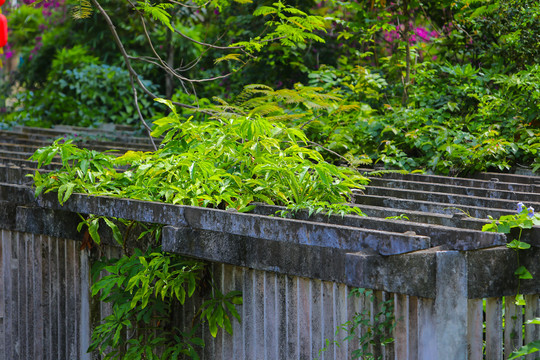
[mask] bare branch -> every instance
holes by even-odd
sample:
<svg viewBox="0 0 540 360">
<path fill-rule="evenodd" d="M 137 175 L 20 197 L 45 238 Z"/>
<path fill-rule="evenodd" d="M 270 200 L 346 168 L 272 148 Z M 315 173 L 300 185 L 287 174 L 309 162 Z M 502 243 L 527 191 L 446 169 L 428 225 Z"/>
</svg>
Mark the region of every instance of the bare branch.
<svg viewBox="0 0 540 360">
<path fill-rule="evenodd" d="M 169 0 L 169 2 L 182 6 L 187 8 L 196 9 L 200 9 L 204 7 L 210 3 L 210 1 L 208 1 L 202 5 L 198 6 L 190 5 L 173 0 Z"/>
<path fill-rule="evenodd" d="M 175 33 L 176 33 L 188 40 L 197 44 L 210 48 L 225 50 L 239 49 L 243 49 L 245 47 L 241 46 L 225 46 L 227 47 L 212 45 L 214 44 L 205 43 L 194 39 L 186 35 L 171 25 L 173 28 Z"/>
<path fill-rule="evenodd" d="M 121 41 L 117 32 L 114 24 L 108 14 L 103 8 L 97 0 L 92 0 L 93 4 L 97 8 L 104 18 L 113 36 L 113 38 L 119 49 L 124 59 L 124 61 L 129 72 L 137 83 L 143 90 L 147 95 L 153 98 L 157 98 L 160 97 L 150 91 L 146 87 L 140 79 L 138 74 L 131 65 L 130 58 Z M 186 108 L 192 109 L 197 108 L 194 106 L 177 102 L 172 102 L 174 105 L 179 106 Z"/>
<path fill-rule="evenodd" d="M 119 36 L 115 26 L 107 12 L 102 7 L 98 0 L 92 0 L 92 2 L 104 18 L 110 30 L 114 40 L 117 45 L 126 65 L 128 71 L 133 80 L 140 86 L 144 93 L 153 98 L 158 98 L 159 96 L 155 94 L 146 87 L 132 66 L 130 60 L 136 58 L 128 54 Z M 233 73 L 231 73 L 211 78 L 194 80 L 186 78 L 178 74 L 165 63 L 162 60 L 154 49 L 148 34 L 146 32 L 146 27 L 143 18 L 143 24 L 145 28 L 145 32 L 149 40 L 155 55 L 157 56 L 157 60 L 161 63 L 164 70 L 172 74 L 179 79 L 190 83 L 197 82 L 202 82 L 215 80 L 227 77 Z M 195 106 L 174 101 L 171 101 L 174 105 L 193 110 L 210 115 L 215 115 L 215 112 L 207 109 L 199 109 L 198 106 Z M 152 62 L 148 56 L 143 58 L 139 59 L 147 62 Z M 134 6 L 132 2 L 128 0 L 132 6 Z M 159 66 L 159 63 L 154 63 L 158 66 Z M 137 95 L 135 91 L 133 95 Z"/>
<path fill-rule="evenodd" d="M 133 80 L 133 76 L 134 75 L 130 74 L 130 82 L 132 89 L 134 98 L 135 106 L 136 109 L 140 120 L 145 128 L 153 146 L 155 151 L 157 151 L 157 148 L 155 143 L 151 134 L 151 129 L 145 121 L 139 107 L 138 100 L 137 91 Z"/>
</svg>

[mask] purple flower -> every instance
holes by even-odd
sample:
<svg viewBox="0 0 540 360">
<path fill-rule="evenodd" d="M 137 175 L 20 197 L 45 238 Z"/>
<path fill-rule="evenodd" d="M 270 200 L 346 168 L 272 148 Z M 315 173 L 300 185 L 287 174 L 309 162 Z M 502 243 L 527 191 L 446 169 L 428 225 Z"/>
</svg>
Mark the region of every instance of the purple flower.
<svg viewBox="0 0 540 360">
<path fill-rule="evenodd" d="M 415 34 L 419 37 L 424 41 L 428 41 L 431 39 L 431 35 L 426 29 L 421 27 L 417 27 L 415 30 Z"/>
<path fill-rule="evenodd" d="M 519 202 L 517 205 L 517 213 L 521 213 L 523 211 L 524 205 L 522 202 Z"/>
<path fill-rule="evenodd" d="M 534 210 L 534 208 L 533 207 L 529 207 L 528 210 L 528 214 L 529 218 L 531 218 L 535 215 Z"/>
</svg>

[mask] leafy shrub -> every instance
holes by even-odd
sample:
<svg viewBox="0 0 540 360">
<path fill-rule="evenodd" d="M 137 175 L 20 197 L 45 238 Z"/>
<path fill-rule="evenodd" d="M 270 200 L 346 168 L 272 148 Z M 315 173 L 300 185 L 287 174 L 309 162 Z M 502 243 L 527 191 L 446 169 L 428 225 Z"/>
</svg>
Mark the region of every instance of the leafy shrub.
<svg viewBox="0 0 540 360">
<path fill-rule="evenodd" d="M 173 360 L 186 357 L 198 359 L 198 352 L 204 345 L 203 340 L 195 335 L 200 322 L 208 321 L 210 332 L 215 338 L 219 326 L 232 334 L 232 318 L 241 319 L 234 305 L 243 303 L 239 292 L 233 291 L 224 295 L 216 288 L 209 294 L 198 293 L 202 297 L 209 297 L 192 320 L 193 328 L 184 331 L 175 326 L 175 320 L 178 316 L 177 311 L 198 289 L 200 293 L 204 283 L 204 264 L 198 261 L 185 259 L 177 255 L 150 250 L 144 253 L 137 249 L 134 255 L 96 263 L 92 268 L 94 283 L 91 290 L 93 296 L 100 294 L 100 301 L 112 303 L 112 314 L 104 318 L 92 333 L 92 343 L 88 351 L 98 350 L 107 359 L 152 359 Z M 106 270 L 109 274 L 97 279 L 102 270 Z"/>
<path fill-rule="evenodd" d="M 95 126 L 101 123 L 111 123 L 134 124 L 140 121 L 133 101 L 128 72 L 118 67 L 90 62 L 77 67 L 70 67 L 75 64 L 63 60 L 60 52 L 49 75 L 50 80 L 45 87 L 31 91 L 26 91 L 18 95 L 17 111 L 10 115 L 11 120 L 21 124 L 45 126 L 55 124 L 61 124 L 83 126 Z M 152 104 L 147 98 L 140 98 L 140 104 L 141 110 L 146 117 L 153 117 Z M 146 86 L 152 88 L 151 84 L 146 80 Z"/>
<path fill-rule="evenodd" d="M 250 210 L 252 201 L 260 201 L 270 204 L 334 211 L 348 201 L 352 188 L 361 188 L 366 179 L 353 170 L 339 167 L 325 162 L 321 154 L 315 150 L 305 147 L 307 139 L 304 133 L 297 129 L 279 126 L 259 117 L 230 119 L 226 121 L 210 120 L 200 123 L 183 121 L 169 101 L 159 100 L 170 106 L 172 114 L 154 122 L 157 126 L 151 134 L 157 137 L 165 135 L 159 150 L 151 153 L 130 152 L 118 157 L 75 147 L 70 140 L 57 140 L 52 146 L 38 150 L 32 157 L 40 165 L 49 163 L 56 154 L 61 156 L 64 169 L 43 176 L 36 172 L 34 179 L 38 194 L 45 190 L 57 190 L 60 202 L 65 201 L 74 191 L 78 192 L 188 205 L 218 208 L 234 208 L 240 211 Z M 115 171 L 118 166 L 129 166 L 128 171 Z M 357 208 L 347 208 L 352 212 Z"/>
</svg>

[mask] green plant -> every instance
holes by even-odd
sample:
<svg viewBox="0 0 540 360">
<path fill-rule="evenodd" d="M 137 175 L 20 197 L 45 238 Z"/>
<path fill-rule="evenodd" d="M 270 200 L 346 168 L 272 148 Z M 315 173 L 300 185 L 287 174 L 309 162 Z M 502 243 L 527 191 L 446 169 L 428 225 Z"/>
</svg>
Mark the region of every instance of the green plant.
<svg viewBox="0 0 540 360">
<path fill-rule="evenodd" d="M 385 219 L 400 220 L 404 220 L 409 221 L 408 215 L 407 217 L 405 214 L 399 214 L 401 215 L 394 216 L 390 216 L 385 218 Z"/>
<path fill-rule="evenodd" d="M 525 242 L 521 241 L 522 231 L 525 229 L 530 229 L 536 225 L 540 225 L 540 215 L 535 213 L 532 207 L 527 208 L 524 204 L 520 202 L 517 207 L 517 214 L 501 216 L 498 220 L 488 217 L 493 221 L 483 226 L 482 231 L 488 231 L 499 232 L 509 234 L 512 229 L 519 229 L 518 237 L 507 244 L 507 247 L 516 251 L 518 267 L 514 274 L 518 279 L 518 286 L 515 304 L 522 306 L 526 304 L 523 296 L 520 292 L 520 288 L 521 280 L 533 279 L 531 273 L 523 266 L 519 264 L 519 251 L 530 249 L 531 245 Z M 540 350 L 540 341 L 534 341 L 513 352 L 508 359 L 514 359 Z M 540 324 L 540 318 L 528 320 L 525 324 Z"/>
<path fill-rule="evenodd" d="M 353 339 L 358 339 L 359 348 L 352 351 L 352 359 L 373 359 L 375 360 L 382 359 L 382 355 L 376 358 L 374 354 L 370 352 L 370 346 L 385 346 L 395 341 L 390 335 L 395 327 L 394 304 L 393 298 L 382 302 L 376 313 L 372 314 L 369 305 L 360 313 L 356 313 L 352 320 L 338 326 L 336 333 L 336 338 L 342 330 L 348 334 L 342 341 L 350 341 Z M 349 293 L 349 297 L 363 297 L 371 303 L 375 300 L 375 296 L 372 290 L 368 290 L 360 288 L 355 288 Z M 326 338 L 326 346 L 319 350 L 319 356 L 328 349 L 330 341 Z M 335 345 L 340 346 L 339 342 L 334 341 Z"/>
<path fill-rule="evenodd" d="M 515 250 L 517 255 L 518 267 L 514 274 L 519 279 L 516 300 L 516 305 L 526 305 L 522 294 L 520 294 L 520 284 L 522 280 L 532 279 L 532 276 L 528 270 L 523 266 L 519 264 L 519 251 L 528 249 L 532 246 L 526 242 L 522 242 L 521 239 L 523 229 L 530 229 L 535 225 L 540 225 L 540 215 L 534 213 L 534 208 L 531 207 L 527 208 L 524 204 L 520 202 L 517 207 L 517 214 L 501 216 L 498 220 L 489 217 L 492 221 L 492 222 L 483 226 L 482 230 L 509 234 L 513 228 L 519 228 L 519 233 L 518 237 L 507 244 L 508 248 Z"/>
<path fill-rule="evenodd" d="M 177 359 L 182 356 L 198 359 L 198 352 L 204 345 L 203 340 L 195 335 L 200 322 L 207 320 L 211 334 L 215 337 L 219 326 L 232 334 L 232 316 L 241 321 L 235 306 L 242 303 L 241 293 L 234 291 L 224 295 L 215 288 L 192 320 L 193 328 L 183 331 L 175 325 L 175 313 L 178 308 L 201 287 L 201 282 L 208 281 L 203 279 L 204 273 L 204 264 L 198 261 L 186 259 L 176 255 L 150 249 L 144 253 L 135 249 L 135 254 L 117 259 L 104 260 L 93 265 L 92 270 L 95 281 L 91 288 L 93 296 L 101 292 L 100 301 L 112 303 L 112 314 L 104 318 L 92 333 L 92 343 L 88 351 L 98 350 L 107 359 Z M 109 274 L 97 279 L 102 271 Z"/>
<path fill-rule="evenodd" d="M 76 49 L 67 50 L 63 49 L 57 53 L 49 76 L 49 81 L 43 88 L 18 94 L 15 106 L 18 110 L 9 115 L 12 121 L 19 124 L 49 126 L 53 124 L 62 124 L 82 126 L 95 126 L 104 122 L 128 124 L 132 125 L 139 121 L 138 114 L 132 101 L 128 72 L 118 67 L 95 63 L 96 58 L 86 55 L 86 51 L 80 51 Z M 139 105 L 143 114 L 150 118 L 154 115 L 152 103 L 144 99 L 140 99 Z M 151 89 L 155 87 L 149 82 L 145 81 L 145 86 Z"/>
<path fill-rule="evenodd" d="M 306 138 L 301 130 L 277 126 L 260 117 L 231 119 L 223 122 L 213 120 L 197 123 L 189 120 L 183 121 L 169 101 L 159 100 L 169 105 L 172 111 L 170 115 L 155 122 L 156 126 L 152 134 L 157 137 L 165 135 L 159 151 L 146 153 L 130 151 L 120 157 L 79 148 L 74 145 L 72 140 L 58 140 L 51 146 L 38 150 L 32 157 L 40 166 L 50 163 L 56 154 L 60 156 L 63 166 L 61 170 L 42 175 L 38 171 L 34 176 L 36 194 L 46 191 L 57 190 L 60 203 L 66 201 L 73 192 L 77 192 L 217 208 L 234 208 L 240 211 L 249 211 L 252 201 L 262 201 L 269 204 L 303 207 L 324 207 L 347 202 L 353 188 L 361 188 L 367 179 L 355 171 L 327 163 L 317 151 L 301 146 L 306 144 Z M 119 166 L 128 166 L 127 171 L 116 171 Z"/>
</svg>

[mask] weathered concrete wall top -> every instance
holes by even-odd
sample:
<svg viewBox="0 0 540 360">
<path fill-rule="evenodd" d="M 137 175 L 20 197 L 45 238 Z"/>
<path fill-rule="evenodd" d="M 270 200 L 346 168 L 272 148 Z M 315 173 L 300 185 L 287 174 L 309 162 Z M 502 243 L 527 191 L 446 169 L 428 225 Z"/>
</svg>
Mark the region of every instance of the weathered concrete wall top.
<svg viewBox="0 0 540 360">
<path fill-rule="evenodd" d="M 483 177 L 464 179 L 427 175 L 398 174 L 394 173 L 372 178 L 372 184 L 362 193 L 355 194 L 353 206 L 359 206 L 368 217 L 296 214 L 294 219 L 269 216 L 282 208 L 260 204 L 250 213 L 242 213 L 141 201 L 75 194 L 61 207 L 53 193 L 34 198 L 29 182 L 22 176 L 34 171 L 35 164 L 26 160 L 29 153 L 58 136 L 83 132 L 84 129 L 63 128 L 34 131 L 25 127 L 13 132 L 0 132 L 0 151 L 4 151 L 0 161 L 0 228 L 72 238 L 81 237 L 76 231 L 77 213 L 102 215 L 166 225 L 163 235 L 163 249 L 203 259 L 256 269 L 334 281 L 351 285 L 425 297 L 435 297 L 437 278 L 437 254 L 441 251 L 455 250 L 465 252 L 468 271 L 468 298 L 514 294 L 517 284 L 512 274 L 517 264 L 514 252 L 505 247 L 506 235 L 479 231 L 489 215 L 496 217 L 514 212 L 516 202 L 521 201 L 540 209 L 539 189 L 540 177 L 489 174 Z M 114 147 L 120 150 L 149 148 L 141 138 L 130 142 L 96 141 L 88 140 L 84 146 L 101 150 Z M 534 259 L 537 249 L 521 256 L 534 276 L 540 272 Z M 540 227 L 524 233 L 524 238 L 535 246 L 540 245 Z M 521 289 L 525 294 L 540 291 L 537 285 L 523 281 Z M 397 216 L 402 219 L 386 219 Z"/>
</svg>

